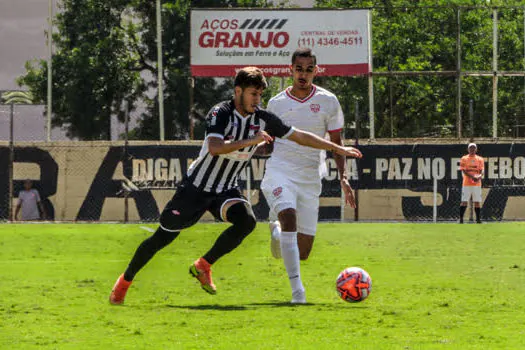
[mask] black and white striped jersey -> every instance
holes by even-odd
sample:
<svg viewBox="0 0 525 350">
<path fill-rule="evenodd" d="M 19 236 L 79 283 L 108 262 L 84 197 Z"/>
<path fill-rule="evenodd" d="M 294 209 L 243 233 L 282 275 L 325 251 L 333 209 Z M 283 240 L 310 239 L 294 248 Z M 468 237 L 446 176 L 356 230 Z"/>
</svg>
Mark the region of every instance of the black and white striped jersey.
<svg viewBox="0 0 525 350">
<path fill-rule="evenodd" d="M 187 173 L 188 180 L 196 187 L 206 192 L 219 193 L 238 186 L 237 178 L 247 165 L 256 149 L 255 145 L 226 154 L 213 156 L 209 153 L 207 141 L 209 137 L 218 137 L 228 141 L 236 141 L 251 138 L 260 130 L 264 130 L 273 137 L 286 138 L 293 132 L 293 128 L 285 124 L 273 113 L 263 110 L 258 110 L 254 113 L 244 117 L 235 110 L 234 100 L 219 103 L 211 109 L 206 118 L 207 127 L 205 139 L 198 158 L 190 166 Z"/>
</svg>

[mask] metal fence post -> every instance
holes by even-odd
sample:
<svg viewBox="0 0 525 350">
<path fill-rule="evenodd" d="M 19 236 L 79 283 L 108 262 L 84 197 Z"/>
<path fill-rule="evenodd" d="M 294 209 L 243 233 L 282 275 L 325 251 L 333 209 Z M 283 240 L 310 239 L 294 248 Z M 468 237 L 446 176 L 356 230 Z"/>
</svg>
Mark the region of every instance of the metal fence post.
<svg viewBox="0 0 525 350">
<path fill-rule="evenodd" d="M 462 137 L 462 115 L 461 111 L 462 103 L 462 76 L 461 71 L 462 67 L 461 62 L 461 9 L 458 8 L 457 13 L 457 36 L 456 40 L 457 56 L 457 67 L 456 65 L 457 73 L 456 77 L 457 81 L 457 98 L 456 103 L 457 123 L 456 127 L 457 129 L 457 137 L 458 139 Z"/>
<path fill-rule="evenodd" d="M 158 73 L 157 77 L 158 81 L 158 93 L 159 115 L 159 131 L 160 141 L 164 141 L 165 139 L 164 102 L 163 85 L 163 61 L 162 38 L 162 30 L 161 7 L 161 0 L 156 0 L 156 26 L 157 34 L 157 65 Z"/>
<path fill-rule="evenodd" d="M 8 173 L 9 189 L 8 200 L 9 200 L 8 204 L 9 216 L 8 214 L 9 221 L 13 221 L 14 217 L 13 216 L 13 210 L 12 206 L 14 195 L 14 186 L 13 182 L 14 180 L 13 176 L 14 158 L 14 125 L 13 127 L 14 121 L 14 105 L 12 102 L 10 105 L 10 122 L 9 145 L 9 152 Z"/>
<path fill-rule="evenodd" d="M 373 13 L 369 12 L 369 16 L 368 31 L 369 35 L 368 42 L 368 55 L 369 65 L 370 71 L 368 75 L 368 88 L 369 110 L 369 120 L 370 138 L 372 141 L 375 140 L 375 122 L 374 99 L 374 95 L 373 74 L 372 76 L 373 70 L 373 63 L 372 40 L 372 14 Z"/>
<path fill-rule="evenodd" d="M 356 159 L 357 169 L 357 183 L 354 190 L 354 194 L 356 207 L 354 210 L 354 221 L 358 221 L 359 219 L 359 181 L 360 177 L 359 172 L 359 159 Z M 355 102 L 355 146 L 358 147 L 359 145 L 359 102 L 357 99 Z"/>
<path fill-rule="evenodd" d="M 190 77 L 189 80 L 189 136 L 190 140 L 194 140 L 194 128 L 195 124 L 194 115 L 194 93 L 195 81 L 194 77 Z"/>
<path fill-rule="evenodd" d="M 493 83 L 492 90 L 493 106 L 492 110 L 493 128 L 493 138 L 497 140 L 498 134 L 497 128 L 498 126 L 497 114 L 498 112 L 498 46 L 498 10 L 493 8 Z"/>
<path fill-rule="evenodd" d="M 129 127 L 129 122 L 130 102 L 126 100 L 124 102 L 124 118 L 125 118 L 124 122 L 125 126 L 124 145 L 123 159 L 125 162 L 128 158 L 128 147 L 129 143 L 128 139 Z M 126 224 L 129 220 L 129 197 L 130 191 L 124 191 L 124 221 Z"/>
<path fill-rule="evenodd" d="M 47 77 L 47 131 L 46 129 L 47 137 L 47 142 L 51 142 L 51 128 L 52 106 L 52 48 L 53 40 L 52 36 L 53 32 L 53 24 L 52 20 L 53 14 L 53 0 L 49 0 L 48 5 L 49 16 L 48 21 L 48 36 L 47 40 L 48 46 Z"/>
</svg>

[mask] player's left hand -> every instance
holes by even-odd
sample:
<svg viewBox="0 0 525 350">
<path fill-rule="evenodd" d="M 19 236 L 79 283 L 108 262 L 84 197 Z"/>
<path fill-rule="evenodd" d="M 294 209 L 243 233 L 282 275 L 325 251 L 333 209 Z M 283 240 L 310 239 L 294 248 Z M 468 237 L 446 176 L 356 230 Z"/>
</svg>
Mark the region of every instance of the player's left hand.
<svg viewBox="0 0 525 350">
<path fill-rule="evenodd" d="M 345 201 L 350 207 L 355 209 L 356 208 L 356 204 L 354 194 L 351 186 L 346 178 L 341 179 L 341 187 L 345 195 Z"/>
<path fill-rule="evenodd" d="M 340 147 L 336 149 L 335 148 L 335 153 L 346 156 L 354 158 L 362 158 L 362 153 L 357 149 L 353 147 Z"/>
</svg>

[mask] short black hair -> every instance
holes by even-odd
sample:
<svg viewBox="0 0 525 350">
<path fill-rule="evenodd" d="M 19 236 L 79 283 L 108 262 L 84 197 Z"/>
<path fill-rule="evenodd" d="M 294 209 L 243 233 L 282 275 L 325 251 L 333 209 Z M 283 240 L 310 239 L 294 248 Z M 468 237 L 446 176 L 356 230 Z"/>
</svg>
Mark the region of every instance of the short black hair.
<svg viewBox="0 0 525 350">
<path fill-rule="evenodd" d="M 238 86 L 244 89 L 248 87 L 254 87 L 257 89 L 266 89 L 268 85 L 262 70 L 256 67 L 245 67 L 238 71 L 234 81 L 234 86 L 236 87 Z"/>
<path fill-rule="evenodd" d="M 291 61 L 292 64 L 294 64 L 297 57 L 313 58 L 314 67 L 317 63 L 317 61 L 315 53 L 313 52 L 311 48 L 303 47 L 304 48 L 300 48 L 296 49 L 292 56 Z"/>
</svg>

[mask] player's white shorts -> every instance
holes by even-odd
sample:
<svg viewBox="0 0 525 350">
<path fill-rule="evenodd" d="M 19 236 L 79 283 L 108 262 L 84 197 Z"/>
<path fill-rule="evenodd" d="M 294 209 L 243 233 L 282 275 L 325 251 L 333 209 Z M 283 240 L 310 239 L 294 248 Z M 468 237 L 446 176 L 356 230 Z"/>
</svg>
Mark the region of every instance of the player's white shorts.
<svg viewBox="0 0 525 350">
<path fill-rule="evenodd" d="M 463 186 L 462 188 L 461 201 L 464 202 L 468 202 L 472 195 L 473 202 L 482 202 L 482 190 L 481 186 Z"/>
<path fill-rule="evenodd" d="M 292 208 L 296 210 L 297 218 L 297 232 L 308 235 L 315 236 L 318 219 L 319 203 L 319 196 L 321 192 L 321 182 L 315 183 L 304 183 L 296 182 L 281 173 L 275 173 L 269 174 L 267 171 L 261 184 L 261 188 L 270 208 L 270 218 L 277 218 L 277 213 L 285 209 Z"/>
</svg>

